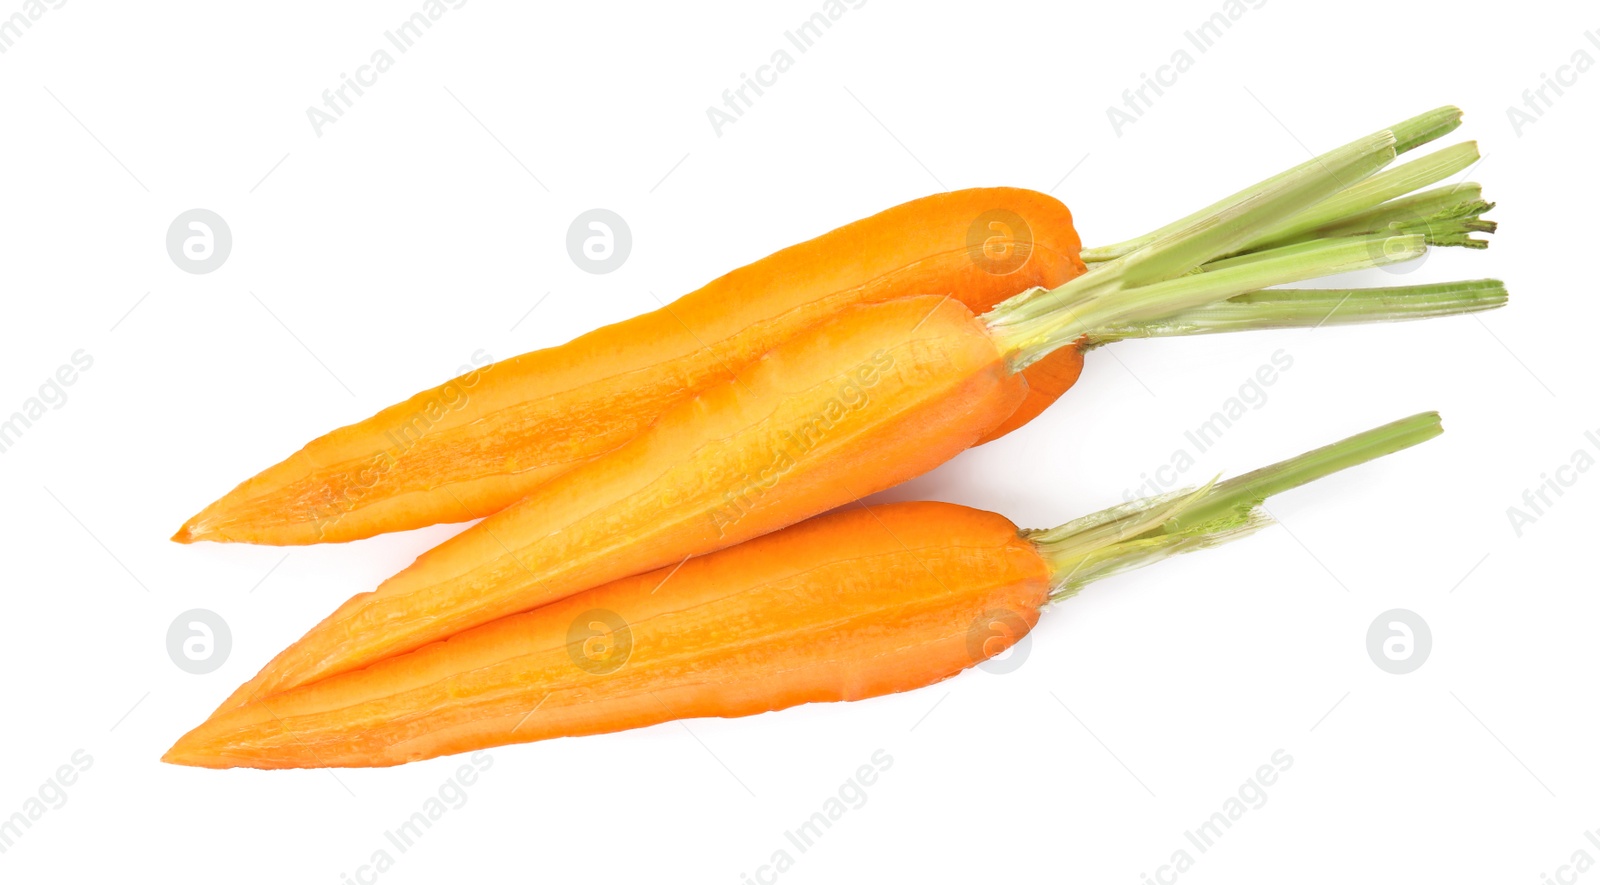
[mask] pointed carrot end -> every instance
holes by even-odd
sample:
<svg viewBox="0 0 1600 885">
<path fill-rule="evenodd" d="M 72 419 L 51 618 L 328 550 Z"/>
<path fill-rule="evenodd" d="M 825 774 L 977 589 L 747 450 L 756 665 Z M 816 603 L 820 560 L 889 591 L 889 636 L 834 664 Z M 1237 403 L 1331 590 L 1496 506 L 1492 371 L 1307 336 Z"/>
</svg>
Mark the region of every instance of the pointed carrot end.
<svg viewBox="0 0 1600 885">
<path fill-rule="evenodd" d="M 226 769 L 242 766 L 257 767 L 240 758 L 241 747 L 229 736 L 227 730 L 218 730 L 216 717 L 212 716 L 183 735 L 161 756 L 161 761 L 168 764 L 189 767 L 215 769 Z"/>
<path fill-rule="evenodd" d="M 215 511 L 219 505 L 213 504 L 190 518 L 171 536 L 171 540 L 178 543 L 189 544 L 199 541 L 225 542 L 233 540 L 222 530 L 225 520 L 220 518 Z"/>
<path fill-rule="evenodd" d="M 171 540 L 178 543 L 188 544 L 203 540 L 218 540 L 215 529 L 216 521 L 214 512 L 222 501 L 212 503 L 192 516 L 171 536 Z"/>
<path fill-rule="evenodd" d="M 193 767 L 216 767 L 215 762 L 210 762 L 212 756 L 204 751 L 204 741 L 196 735 L 203 725 L 182 736 L 160 759 L 165 763 Z"/>
</svg>

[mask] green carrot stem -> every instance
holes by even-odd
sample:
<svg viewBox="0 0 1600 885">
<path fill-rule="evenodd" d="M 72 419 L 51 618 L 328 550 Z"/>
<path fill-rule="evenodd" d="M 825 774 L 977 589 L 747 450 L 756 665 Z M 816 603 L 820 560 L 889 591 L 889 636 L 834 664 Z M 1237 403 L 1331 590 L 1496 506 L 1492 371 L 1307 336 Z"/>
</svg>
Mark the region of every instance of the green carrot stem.
<svg viewBox="0 0 1600 885">
<path fill-rule="evenodd" d="M 1464 142 L 1378 173 L 1305 210 L 1278 227 L 1258 237 L 1240 251 L 1249 251 L 1270 244 L 1293 242 L 1299 236 L 1331 225 L 1427 186 L 1432 185 L 1468 168 L 1481 158 L 1475 142 Z"/>
<path fill-rule="evenodd" d="M 1494 233 L 1498 224 L 1480 217 L 1496 204 L 1482 200 L 1481 187 L 1474 182 L 1424 191 L 1389 201 L 1312 231 L 1262 244 L 1257 250 L 1318 238 L 1385 232 L 1422 234 L 1430 245 L 1487 248 L 1487 241 L 1471 237 L 1472 233 Z"/>
<path fill-rule="evenodd" d="M 1087 348 L 1130 338 L 1170 337 L 1268 329 L 1314 327 L 1422 319 L 1474 312 L 1504 306 L 1509 296 L 1503 283 L 1497 280 L 1478 280 L 1421 285 L 1357 289 L 1266 289 L 1151 320 L 1105 326 L 1087 334 L 1079 346 Z"/>
<path fill-rule="evenodd" d="M 1316 166 L 1322 158 L 1316 159 L 1262 181 L 1177 221 L 1138 237 L 1108 246 L 1083 250 L 1080 257 L 1090 265 L 1123 257 L 1161 238 L 1215 215 L 1286 178 L 1301 174 Z M 1393 134 L 1395 155 L 1402 154 L 1445 135 L 1460 125 L 1462 113 L 1457 107 L 1445 106 L 1404 121 L 1386 130 Z"/>
<path fill-rule="evenodd" d="M 1017 319 L 1007 308 L 1011 301 L 1004 302 L 982 317 L 1016 372 L 1056 349 L 1107 328 L 1121 328 L 1235 297 L 1258 289 L 1419 258 L 1427 249 L 1422 236 L 1372 236 L 1310 241 L 1232 260 L 1224 266 L 1080 301 L 1072 302 L 1037 317 Z M 1040 293 L 1041 299 L 1063 293 L 1074 285 L 1070 282 L 1061 288 Z"/>
<path fill-rule="evenodd" d="M 1396 421 L 1286 460 L 1216 484 L 1203 498 L 1167 522 L 1161 530 L 1168 533 L 1182 532 L 1204 527 L 1215 520 L 1259 506 L 1266 498 L 1382 456 L 1411 447 L 1441 434 L 1443 430 L 1439 414 L 1429 411 Z"/>
<path fill-rule="evenodd" d="M 1394 134 L 1384 131 L 1336 149 L 1277 178 L 1245 199 L 1161 237 L 1120 258 L 1099 265 L 1054 290 L 1030 289 L 1003 302 L 990 311 L 996 323 L 1013 324 L 1073 312 L 1084 303 L 1129 289 L 1182 276 L 1219 257 L 1236 252 L 1240 246 L 1344 187 L 1347 180 L 1364 178 L 1393 159 Z M 1180 309 L 1185 305 L 1175 305 L 1168 311 Z"/>
<path fill-rule="evenodd" d="M 1398 154 L 1405 154 L 1425 144 L 1430 143 L 1457 129 L 1461 124 L 1463 113 L 1460 108 L 1453 106 L 1442 106 L 1404 121 L 1389 130 L 1396 135 L 1396 150 Z"/>
<path fill-rule="evenodd" d="M 1115 288 L 1129 288 L 1170 280 L 1218 257 L 1238 252 L 1244 245 L 1310 207 L 1384 167 L 1394 159 L 1394 136 L 1386 130 L 1325 154 L 1299 172 L 1286 177 L 1218 213 L 1160 237 L 1145 246 L 1080 278 L 1085 280 L 1097 272 L 1115 278 Z"/>
<path fill-rule="evenodd" d="M 1183 491 L 1120 505 L 1051 529 L 1023 531 L 1051 568 L 1054 602 L 1070 596 L 1090 582 L 1192 550 L 1213 546 L 1255 531 L 1272 521 L 1260 507 L 1265 498 L 1425 441 L 1443 432 L 1437 412 L 1415 415 L 1220 483 L 1214 482 L 1196 491 Z"/>
<path fill-rule="evenodd" d="M 1401 144 L 1411 148 L 1456 127 L 1460 111 L 1446 107 L 1336 149 L 1180 223 L 1163 228 L 1131 249 L 1057 288 L 1029 290 L 1000 303 L 982 318 L 1018 372 L 1067 343 L 1091 345 L 1129 337 L 1319 324 L 1338 311 L 1312 296 L 1250 300 L 1175 324 L 1171 319 L 1259 289 L 1416 258 L 1431 244 L 1483 245 L 1471 235 L 1494 228 L 1478 216 L 1488 208 L 1473 185 L 1453 203 L 1446 189 L 1410 195 L 1417 186 L 1433 183 L 1470 166 L 1479 156 L 1475 143 L 1465 142 L 1381 173 Z M 1395 289 L 1356 299 L 1340 320 L 1349 322 L 1436 315 L 1495 306 L 1505 296 L 1469 288 L 1465 302 L 1460 290 L 1411 291 L 1412 301 L 1397 302 Z M 1310 320 L 1309 309 L 1327 308 L 1318 320 Z"/>
</svg>

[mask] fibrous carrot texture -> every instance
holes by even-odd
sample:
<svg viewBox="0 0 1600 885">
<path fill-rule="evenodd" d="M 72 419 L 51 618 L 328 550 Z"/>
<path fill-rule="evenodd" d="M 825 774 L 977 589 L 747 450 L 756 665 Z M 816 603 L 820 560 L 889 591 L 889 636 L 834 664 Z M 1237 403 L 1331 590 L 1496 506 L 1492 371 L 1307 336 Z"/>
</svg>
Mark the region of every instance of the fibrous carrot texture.
<svg viewBox="0 0 1600 885">
<path fill-rule="evenodd" d="M 849 306 L 923 294 L 948 294 L 978 314 L 1033 288 L 1059 288 L 1091 266 L 1116 265 L 1167 237 L 1304 171 L 1298 168 L 1260 183 L 1202 211 L 1132 240 L 1082 252 L 1068 209 L 1049 195 L 1015 188 L 981 188 L 925 197 L 863 219 L 740 268 L 651 313 L 595 331 L 562 346 L 536 351 L 479 369 L 312 441 L 297 453 L 251 478 L 189 520 L 173 539 L 299 544 L 350 540 L 443 522 L 461 522 L 497 511 L 551 478 L 634 438 L 680 398 L 725 380 L 779 342 Z M 1375 175 L 1370 169 L 1346 178 L 1340 191 L 1211 257 L 1239 259 L 1322 238 L 1380 233 L 1417 235 L 1434 245 L 1483 246 L 1472 234 L 1495 229 L 1479 216 L 1490 207 L 1473 183 L 1412 193 L 1473 165 L 1479 154 L 1470 141 Z M 1000 436 L 1031 420 L 1077 381 L 1086 342 L 1056 350 L 1023 369 L 1030 391 L 1016 411 L 979 441 Z M 1459 124 L 1460 111 L 1443 107 L 1395 126 L 1391 158 L 1451 131 Z M 1181 271 L 1202 269 L 1197 259 Z"/>
<path fill-rule="evenodd" d="M 1034 287 L 1054 288 L 1083 272 L 1079 240 L 1067 207 L 1049 195 L 1017 188 L 979 188 L 929 196 L 886 210 L 739 268 L 658 310 L 596 330 L 565 344 L 496 362 L 314 440 L 293 455 L 246 481 L 188 521 L 173 539 L 298 544 L 351 540 L 439 523 L 465 521 L 497 512 L 542 483 L 635 437 L 678 400 L 723 381 L 799 331 L 849 306 L 913 295 L 948 295 L 980 314 L 1005 298 Z M 1069 348 L 1036 369 L 1035 397 L 1067 389 L 1081 366 L 1081 355 Z"/>
<path fill-rule="evenodd" d="M 974 443 L 1014 411 L 1027 390 L 979 321 L 961 303 L 939 296 L 922 296 L 846 309 L 811 332 L 775 348 L 729 381 L 710 387 L 670 408 L 647 433 L 534 489 L 526 498 L 438 546 L 370 593 L 356 595 L 234 693 L 225 707 L 366 665 L 496 618 L 542 605 L 606 581 L 658 567 L 772 531 L 926 472 Z"/>
<path fill-rule="evenodd" d="M 919 296 L 845 307 L 772 348 L 739 371 L 680 400 L 633 439 L 534 488 L 516 503 L 430 551 L 373 591 L 356 595 L 273 660 L 223 704 L 225 709 L 375 663 L 498 618 L 551 603 L 592 586 L 701 555 L 800 521 L 920 475 L 994 432 L 1026 399 L 1025 369 L 1084 342 L 1190 330 L 1322 324 L 1326 298 L 1302 292 L 1259 297 L 1257 289 L 1420 257 L 1428 247 L 1422 234 L 1338 236 L 1291 243 L 1245 255 L 1238 249 L 1390 162 L 1402 133 L 1383 131 L 1316 158 L 1211 214 L 1050 290 L 1030 290 L 979 316 L 948 296 Z M 1498 306 L 1505 298 L 1498 284 L 1469 283 L 1346 300 L 1354 317 L 1370 320 L 1439 315 Z"/>
<path fill-rule="evenodd" d="M 613 581 L 527 613 L 508 617 L 369 667 L 219 712 L 177 742 L 165 761 L 193 766 L 273 768 L 388 765 L 513 743 L 615 731 L 684 718 L 745 716 L 812 702 L 858 700 L 930 685 L 1003 652 L 1034 628 L 1043 607 L 1102 577 L 1248 534 L 1270 521 L 1257 505 L 1271 495 L 1430 438 L 1440 432 L 1437 414 L 1408 418 L 1226 482 L 1126 504 L 1048 530 L 1022 531 L 999 515 L 951 504 L 916 502 L 838 511 L 673 567 Z"/>
</svg>

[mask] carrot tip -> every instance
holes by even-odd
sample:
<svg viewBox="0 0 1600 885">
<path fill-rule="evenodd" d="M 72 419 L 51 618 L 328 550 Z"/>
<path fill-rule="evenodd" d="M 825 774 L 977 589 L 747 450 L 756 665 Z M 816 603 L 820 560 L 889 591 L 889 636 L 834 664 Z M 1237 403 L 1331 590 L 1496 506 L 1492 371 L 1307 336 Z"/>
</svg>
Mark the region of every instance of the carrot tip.
<svg viewBox="0 0 1600 885">
<path fill-rule="evenodd" d="M 172 535 L 170 540 L 179 543 L 188 544 L 200 541 L 225 541 L 232 540 L 219 530 L 215 520 L 206 518 L 206 514 L 202 512 L 189 519 Z"/>
<path fill-rule="evenodd" d="M 178 739 L 161 757 L 160 762 L 191 767 L 216 767 L 215 758 L 206 738 L 198 735 L 205 724 L 191 730 Z"/>
<path fill-rule="evenodd" d="M 177 765 L 192 766 L 196 764 L 191 754 L 183 750 L 184 739 L 181 739 L 160 757 L 160 762 Z"/>
</svg>

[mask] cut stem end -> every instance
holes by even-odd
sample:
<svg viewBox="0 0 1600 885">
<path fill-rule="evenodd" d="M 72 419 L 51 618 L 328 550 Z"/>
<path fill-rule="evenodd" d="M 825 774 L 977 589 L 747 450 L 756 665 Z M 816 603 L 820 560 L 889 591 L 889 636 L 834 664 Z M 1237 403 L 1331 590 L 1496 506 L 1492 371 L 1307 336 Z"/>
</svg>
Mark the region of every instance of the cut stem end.
<svg viewBox="0 0 1600 885">
<path fill-rule="evenodd" d="M 1177 555 L 1232 540 L 1270 524 L 1272 518 L 1260 507 L 1266 498 L 1340 471 L 1418 444 L 1443 433 L 1437 412 L 1425 412 L 1385 425 L 1220 483 L 1130 502 L 1051 529 L 1023 532 L 1051 567 L 1052 602 L 1066 598 L 1093 581 Z"/>
</svg>

